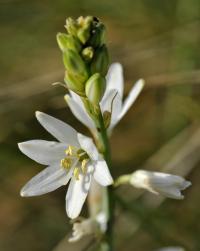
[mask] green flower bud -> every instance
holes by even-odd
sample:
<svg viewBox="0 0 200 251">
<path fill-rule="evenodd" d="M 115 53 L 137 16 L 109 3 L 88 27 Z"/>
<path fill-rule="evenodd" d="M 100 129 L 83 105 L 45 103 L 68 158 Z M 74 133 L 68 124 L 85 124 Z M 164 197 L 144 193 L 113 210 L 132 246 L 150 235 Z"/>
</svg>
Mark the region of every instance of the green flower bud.
<svg viewBox="0 0 200 251">
<path fill-rule="evenodd" d="M 59 33 L 57 35 L 57 41 L 60 48 L 63 52 L 67 49 L 69 49 L 79 52 L 81 50 L 81 46 L 80 42 L 76 38 L 69 34 Z"/>
<path fill-rule="evenodd" d="M 81 96 L 85 96 L 85 82 L 81 82 L 75 77 L 73 75 L 66 71 L 65 74 L 64 80 L 68 88 L 76 93 Z"/>
<path fill-rule="evenodd" d="M 79 26 L 79 29 L 77 33 L 77 36 L 82 43 L 85 44 L 88 40 L 90 37 L 91 30 L 93 22 L 93 18 L 92 16 L 88 16 L 84 18 L 84 16 L 83 18 L 82 16 L 78 18 L 77 22 Z"/>
<path fill-rule="evenodd" d="M 63 61 L 65 66 L 67 70 L 70 75 L 73 75 L 74 78 L 76 78 L 76 80 L 81 82 L 81 83 L 85 82 L 88 78 L 88 70 L 86 65 L 80 55 L 76 52 L 70 49 L 65 49 L 64 53 L 63 54 Z"/>
<path fill-rule="evenodd" d="M 109 64 L 109 57 L 107 47 L 104 45 L 97 50 L 91 63 L 90 69 L 92 74 L 98 72 L 102 74 L 104 77 L 107 73 Z"/>
<path fill-rule="evenodd" d="M 69 18 L 66 19 L 66 23 L 65 28 L 67 29 L 68 33 L 74 36 L 76 36 L 78 27 L 77 26 L 76 21 L 69 17 Z"/>
<path fill-rule="evenodd" d="M 89 38 L 90 36 L 90 27 L 85 27 L 87 28 L 80 28 L 77 33 L 77 36 L 82 43 L 83 44 L 85 44 Z"/>
<path fill-rule="evenodd" d="M 85 18 L 82 16 L 80 16 L 77 20 L 78 25 L 81 27 L 86 27 L 87 25 L 87 27 L 92 25 L 94 17 L 93 19 L 93 16 L 86 16 Z"/>
<path fill-rule="evenodd" d="M 90 62 L 93 57 L 94 53 L 94 51 L 92 47 L 87 47 L 82 50 L 82 55 L 84 59 L 88 62 Z"/>
<path fill-rule="evenodd" d="M 96 23 L 96 25 L 92 30 L 92 35 L 89 41 L 89 43 L 92 47 L 96 48 L 104 44 L 105 42 L 105 26 L 101 23 Z"/>
<path fill-rule="evenodd" d="M 85 85 L 85 92 L 87 97 L 92 104 L 95 105 L 99 104 L 100 101 L 104 93 L 106 85 L 106 81 L 104 77 L 102 77 L 99 73 L 95 73 L 89 78 Z"/>
</svg>

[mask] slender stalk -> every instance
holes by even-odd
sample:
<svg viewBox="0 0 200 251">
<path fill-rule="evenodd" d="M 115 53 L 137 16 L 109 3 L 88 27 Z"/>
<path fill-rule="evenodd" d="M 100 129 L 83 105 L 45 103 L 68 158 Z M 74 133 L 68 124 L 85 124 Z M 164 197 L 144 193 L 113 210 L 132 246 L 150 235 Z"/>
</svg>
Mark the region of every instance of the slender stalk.
<svg viewBox="0 0 200 251">
<path fill-rule="evenodd" d="M 106 201 L 104 210 L 105 210 L 107 217 L 108 221 L 107 230 L 105 234 L 105 238 L 107 246 L 107 250 L 109 251 L 113 251 L 114 250 L 113 241 L 113 234 L 114 214 L 114 205 L 113 186 L 112 188 L 111 186 L 106 189 L 104 194 L 105 200 Z M 101 142 L 102 146 L 103 146 L 102 153 L 106 162 L 107 162 L 108 167 L 111 168 L 111 157 L 110 146 L 106 128 L 105 127 L 103 117 L 99 109 L 98 117 L 99 127 L 99 133 L 98 137 Z"/>
<path fill-rule="evenodd" d="M 86 98 L 83 98 L 82 100 L 85 107 L 88 112 L 88 113 L 93 120 L 95 124 L 97 129 L 98 135 L 94 135 L 95 140 L 99 151 L 103 155 L 106 162 L 110 170 L 111 168 L 111 154 L 109 141 L 106 128 L 105 126 L 103 117 L 101 111 L 100 106 L 92 106 Z M 105 213 L 107 217 L 108 222 L 107 225 L 107 229 L 105 235 L 104 243 L 102 243 L 102 250 L 110 251 L 114 251 L 113 238 L 114 213 L 114 207 L 115 205 L 114 200 L 113 187 L 109 187 L 104 189 L 103 192 L 103 196 L 102 209 Z"/>
</svg>

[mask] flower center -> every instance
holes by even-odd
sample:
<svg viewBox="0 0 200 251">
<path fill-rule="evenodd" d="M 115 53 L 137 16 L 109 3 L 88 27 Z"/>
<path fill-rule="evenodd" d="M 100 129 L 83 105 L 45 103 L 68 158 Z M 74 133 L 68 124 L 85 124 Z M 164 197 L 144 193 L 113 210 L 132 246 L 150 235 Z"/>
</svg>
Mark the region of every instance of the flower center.
<svg viewBox="0 0 200 251">
<path fill-rule="evenodd" d="M 86 174 L 87 168 L 87 164 L 89 160 L 89 157 L 87 153 L 82 149 L 78 149 L 77 147 L 69 146 L 66 150 L 65 152 L 66 156 L 65 158 L 61 159 L 60 163 L 61 164 L 59 165 L 67 171 L 69 171 L 75 163 L 75 166 L 73 172 L 73 176 L 77 179 L 75 180 L 79 180 L 79 177 L 80 173 L 85 174 Z"/>
</svg>

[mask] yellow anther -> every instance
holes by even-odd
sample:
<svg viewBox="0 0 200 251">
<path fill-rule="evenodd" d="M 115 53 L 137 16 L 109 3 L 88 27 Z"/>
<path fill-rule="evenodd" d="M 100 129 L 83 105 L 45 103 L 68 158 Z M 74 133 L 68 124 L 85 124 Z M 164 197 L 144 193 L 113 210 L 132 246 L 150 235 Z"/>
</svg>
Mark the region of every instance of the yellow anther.
<svg viewBox="0 0 200 251">
<path fill-rule="evenodd" d="M 89 159 L 83 159 L 82 164 L 81 162 L 81 167 L 83 174 L 86 174 L 87 169 L 87 165 L 86 167 L 88 160 Z"/>
<path fill-rule="evenodd" d="M 68 170 L 70 169 L 72 163 L 71 159 L 67 158 L 63 158 L 65 159 L 62 159 L 60 163 L 62 165 L 60 166 Z"/>
<path fill-rule="evenodd" d="M 73 154 L 73 147 L 71 146 L 69 146 L 66 151 L 65 150 L 66 155 L 72 156 Z"/>
<path fill-rule="evenodd" d="M 75 180 L 79 180 L 79 168 L 77 167 L 75 167 L 74 172 L 73 171 L 74 177 L 77 179 Z"/>
</svg>

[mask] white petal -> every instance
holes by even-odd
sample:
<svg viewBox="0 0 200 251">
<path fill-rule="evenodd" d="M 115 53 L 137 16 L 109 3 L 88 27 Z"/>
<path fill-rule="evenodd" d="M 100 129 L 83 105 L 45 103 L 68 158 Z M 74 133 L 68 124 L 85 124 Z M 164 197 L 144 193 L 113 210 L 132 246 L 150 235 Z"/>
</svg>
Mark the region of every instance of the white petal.
<svg viewBox="0 0 200 251">
<path fill-rule="evenodd" d="M 60 167 L 58 162 L 58 164 L 57 165 L 53 165 L 46 168 L 35 176 L 22 188 L 20 193 L 22 197 L 36 196 L 48 193 L 55 190 L 60 187 L 67 184 L 69 180 L 71 177 L 73 169 L 71 168 L 69 172 L 67 173 L 64 169 Z"/>
<path fill-rule="evenodd" d="M 74 101 L 77 101 L 75 102 L 79 104 L 79 107 L 80 105 L 83 110 L 85 109 L 85 108 L 83 103 L 79 95 L 72 91 L 68 91 L 70 92 L 70 95 Z"/>
<path fill-rule="evenodd" d="M 92 139 L 83 135 L 79 133 L 78 134 L 78 140 L 80 145 L 82 149 L 86 151 L 89 156 L 92 160 L 97 160 L 98 158 L 98 154 L 99 156 L 96 146 L 94 144 Z"/>
<path fill-rule="evenodd" d="M 85 175 L 81 174 L 79 176 L 79 180 L 78 180 L 74 177 L 72 177 L 67 193 L 66 198 L 66 211 L 68 216 L 72 219 L 73 219 L 79 216 L 81 210 L 87 196 L 91 182 L 92 174 L 91 167 L 88 166 L 87 170 L 88 170 L 86 174 Z"/>
<path fill-rule="evenodd" d="M 86 112 L 85 109 L 84 109 L 72 98 L 68 95 L 65 95 L 65 99 L 72 112 L 75 117 L 87 127 L 91 130 L 94 130 L 95 128 L 94 122 L 92 120 Z"/>
<path fill-rule="evenodd" d="M 136 82 L 136 83 L 132 88 L 127 98 L 126 98 L 122 107 L 121 113 L 119 119 L 119 120 L 125 115 L 128 110 L 132 105 L 135 101 L 139 95 L 144 86 L 144 81 L 145 80 L 141 79 Z"/>
<path fill-rule="evenodd" d="M 111 89 L 113 90 L 109 90 L 102 100 L 101 99 L 100 105 L 102 113 L 105 111 L 107 111 L 111 112 L 112 110 L 113 103 L 114 99 L 117 94 L 117 90 L 115 89 Z"/>
<path fill-rule="evenodd" d="M 113 180 L 108 167 L 105 161 L 104 160 L 100 160 L 95 163 L 94 175 L 93 173 L 94 177 L 94 178 L 100 185 L 105 186 L 111 185 L 113 182 Z"/>
<path fill-rule="evenodd" d="M 107 92 L 112 89 L 116 89 L 121 97 L 123 97 L 124 84 L 123 75 L 123 69 L 121 64 L 119 63 L 113 63 L 110 67 L 108 71 L 108 73 L 106 77 L 107 83 L 107 85 L 105 94 L 105 96 Z"/>
<path fill-rule="evenodd" d="M 31 140 L 29 141 L 23 142 L 18 144 L 19 149 L 26 155 L 30 158 L 41 164 L 45 165 L 49 165 L 59 161 L 60 160 L 64 157 L 65 153 L 64 151 L 66 150 L 67 146 L 66 144 L 51 141 L 39 140 Z"/>
<path fill-rule="evenodd" d="M 122 100 L 121 96 L 117 93 L 113 101 L 112 109 L 111 120 L 110 126 L 109 128 L 110 130 L 118 123 L 120 114 L 121 113 L 122 105 Z"/>
<path fill-rule="evenodd" d="M 181 200 L 184 199 L 184 195 L 181 194 L 181 190 L 175 187 L 169 187 L 167 188 L 160 188 L 157 190 L 158 194 L 162 194 L 164 196 L 169 198 Z"/>
<path fill-rule="evenodd" d="M 77 138 L 77 131 L 67 124 L 51 116 L 41 112 L 36 112 L 36 117 L 42 126 L 51 134 L 61 142 L 66 143 L 73 146 L 79 147 L 78 141 Z"/>
</svg>

